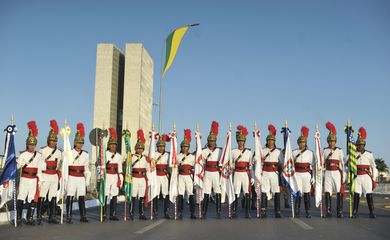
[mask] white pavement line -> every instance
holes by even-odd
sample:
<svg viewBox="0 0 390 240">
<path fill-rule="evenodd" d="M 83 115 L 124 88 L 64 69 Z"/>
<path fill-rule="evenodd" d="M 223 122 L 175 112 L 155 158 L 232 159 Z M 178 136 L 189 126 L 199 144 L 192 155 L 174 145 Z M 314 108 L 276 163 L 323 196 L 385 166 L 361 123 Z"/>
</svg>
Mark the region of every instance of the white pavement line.
<svg viewBox="0 0 390 240">
<path fill-rule="evenodd" d="M 142 234 L 152 229 L 165 222 L 165 219 L 160 219 L 162 220 L 158 220 L 158 221 L 143 228 L 135 232 L 135 234 Z"/>
<path fill-rule="evenodd" d="M 296 218 L 290 218 L 290 220 L 298 225 L 305 230 L 311 230 L 314 228 L 312 227 L 301 220 Z"/>
</svg>

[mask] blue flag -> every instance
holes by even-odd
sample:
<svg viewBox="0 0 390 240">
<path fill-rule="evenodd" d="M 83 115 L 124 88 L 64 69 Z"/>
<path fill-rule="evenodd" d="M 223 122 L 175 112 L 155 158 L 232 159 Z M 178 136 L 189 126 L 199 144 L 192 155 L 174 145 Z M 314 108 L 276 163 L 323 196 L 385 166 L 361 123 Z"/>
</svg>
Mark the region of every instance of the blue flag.
<svg viewBox="0 0 390 240">
<path fill-rule="evenodd" d="M 0 177 L 0 185 L 1 185 L 7 182 L 16 178 L 17 174 L 17 167 L 15 150 L 14 139 L 14 135 L 16 131 L 16 129 L 15 125 L 10 125 L 5 129 L 6 133 L 7 131 L 6 144 L 8 140 L 8 144 L 6 147 L 7 154 L 6 155 L 6 159 L 3 171 Z"/>
</svg>

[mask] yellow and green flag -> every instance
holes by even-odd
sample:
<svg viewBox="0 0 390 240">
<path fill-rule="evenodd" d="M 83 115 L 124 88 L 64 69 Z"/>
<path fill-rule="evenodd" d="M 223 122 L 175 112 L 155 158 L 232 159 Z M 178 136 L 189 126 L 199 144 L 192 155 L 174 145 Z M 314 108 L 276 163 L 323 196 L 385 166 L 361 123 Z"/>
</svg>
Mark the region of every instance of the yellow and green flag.
<svg viewBox="0 0 390 240">
<path fill-rule="evenodd" d="M 162 79 L 163 78 L 165 74 L 172 64 L 173 62 L 179 47 L 182 40 L 182 39 L 189 28 L 195 26 L 200 25 L 198 24 L 192 24 L 175 29 L 171 34 L 169 34 L 166 40 L 166 57 L 162 75 Z"/>
</svg>

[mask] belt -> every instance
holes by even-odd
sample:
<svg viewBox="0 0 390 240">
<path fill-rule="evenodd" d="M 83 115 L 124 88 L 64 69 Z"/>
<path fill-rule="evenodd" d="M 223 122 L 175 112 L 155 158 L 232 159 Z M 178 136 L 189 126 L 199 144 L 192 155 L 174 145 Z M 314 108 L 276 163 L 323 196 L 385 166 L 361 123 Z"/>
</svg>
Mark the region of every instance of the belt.
<svg viewBox="0 0 390 240">
<path fill-rule="evenodd" d="M 69 166 L 69 174 L 70 176 L 79 177 L 84 177 L 84 166 Z"/>
<path fill-rule="evenodd" d="M 118 174 L 118 168 L 114 167 L 110 167 L 106 169 L 106 173 L 111 174 Z"/>
<path fill-rule="evenodd" d="M 145 178 L 146 176 L 146 169 L 144 168 L 139 168 L 137 169 L 133 168 L 132 173 L 132 177 L 139 178 Z"/>
<path fill-rule="evenodd" d="M 364 175 L 369 173 L 370 167 L 369 165 L 358 165 L 357 167 L 357 171 L 358 175 Z"/>
<path fill-rule="evenodd" d="M 206 168 L 205 170 L 210 172 L 214 172 L 219 171 L 218 164 L 218 162 L 213 163 L 207 162 L 206 164 Z"/>
<path fill-rule="evenodd" d="M 278 171 L 278 162 L 264 162 L 263 169 L 263 171 L 270 172 L 274 172 Z"/>
</svg>

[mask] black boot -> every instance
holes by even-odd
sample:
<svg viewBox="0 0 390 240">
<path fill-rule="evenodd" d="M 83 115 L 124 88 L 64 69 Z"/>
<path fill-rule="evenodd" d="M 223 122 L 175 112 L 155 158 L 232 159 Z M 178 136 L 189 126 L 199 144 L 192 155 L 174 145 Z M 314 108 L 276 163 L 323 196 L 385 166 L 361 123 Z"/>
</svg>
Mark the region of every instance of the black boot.
<svg viewBox="0 0 390 240">
<path fill-rule="evenodd" d="M 102 215 L 102 220 L 105 221 L 107 220 L 107 195 L 104 200 L 104 203 L 102 211 L 103 217 Z"/>
<path fill-rule="evenodd" d="M 118 221 L 119 220 L 117 216 L 116 217 L 117 207 L 117 196 L 114 196 L 110 201 L 110 217 L 109 219 L 114 221 Z"/>
<path fill-rule="evenodd" d="M 153 202 L 153 212 L 152 210 L 153 214 L 152 212 L 153 219 L 157 219 L 158 217 L 158 196 L 157 196 L 152 200 Z"/>
<path fill-rule="evenodd" d="M 27 218 L 27 220 L 26 224 L 29 225 L 35 226 L 35 222 L 33 218 L 36 205 L 36 204 L 33 199 L 29 205 L 26 218 Z"/>
<path fill-rule="evenodd" d="M 169 195 L 167 195 L 166 197 L 165 195 L 164 202 L 164 207 L 163 205 L 164 211 L 164 218 L 167 219 L 171 219 L 170 215 L 169 214 L 169 208 L 170 204 Z"/>
<path fill-rule="evenodd" d="M 129 218 L 132 220 L 134 220 L 134 208 L 136 199 L 135 197 L 131 197 L 131 201 L 129 205 Z"/>
<path fill-rule="evenodd" d="M 177 219 L 181 220 L 183 217 L 183 216 L 184 200 L 183 195 L 178 195 L 177 200 L 177 206 L 178 214 Z"/>
<path fill-rule="evenodd" d="M 326 215 L 325 215 L 328 219 L 328 217 L 332 217 L 332 201 L 331 196 L 329 192 L 325 192 L 325 203 Z"/>
<path fill-rule="evenodd" d="M 222 194 L 218 193 L 216 195 L 216 208 L 217 218 L 220 219 L 221 217 L 221 195 Z"/>
<path fill-rule="evenodd" d="M 191 220 L 192 219 L 196 219 L 195 210 L 195 195 L 190 195 L 189 198 L 190 215 Z M 218 203 L 218 198 L 217 201 Z M 217 193 L 216 195 L 218 195 Z"/>
<path fill-rule="evenodd" d="M 236 194 L 235 197 L 235 201 L 231 204 L 233 205 L 232 210 L 232 218 L 237 218 L 238 214 L 237 216 L 238 203 L 239 199 L 239 195 Z"/>
<path fill-rule="evenodd" d="M 343 215 L 343 200 L 342 195 L 341 193 L 337 193 L 337 218 L 341 218 L 345 217 Z"/>
<path fill-rule="evenodd" d="M 72 218 L 73 199 L 73 196 L 67 196 L 66 201 L 66 222 L 69 224 L 73 223 Z"/>
<path fill-rule="evenodd" d="M 301 199 L 303 197 L 299 196 L 295 199 L 294 206 L 294 213 L 296 218 L 299 218 L 300 217 L 300 213 Z"/>
<path fill-rule="evenodd" d="M 53 197 L 50 202 L 49 209 L 49 218 L 48 223 L 51 224 L 59 224 L 59 223 L 56 219 L 56 212 L 57 202 L 57 198 L 55 197 Z"/>
<path fill-rule="evenodd" d="M 358 218 L 358 211 L 360 199 L 360 194 L 355 192 L 354 194 L 353 203 L 353 210 L 352 217 L 354 218 Z"/>
<path fill-rule="evenodd" d="M 245 217 L 247 218 L 251 218 L 250 213 L 250 196 L 248 192 L 246 195 L 245 193 Z"/>
<path fill-rule="evenodd" d="M 257 197 L 256 188 L 254 184 L 252 187 L 251 185 L 251 194 L 252 192 L 251 201 L 251 210 L 257 210 Z"/>
<path fill-rule="evenodd" d="M 22 226 L 22 217 L 23 207 L 24 201 L 22 200 L 17 200 L 16 210 L 17 212 L 17 226 Z"/>
<path fill-rule="evenodd" d="M 288 192 L 288 190 L 285 190 L 284 195 L 283 193 L 284 199 L 284 208 L 291 208 L 289 201 L 291 198 Z"/>
<path fill-rule="evenodd" d="M 80 220 L 80 222 L 86 222 L 84 223 L 88 222 L 88 220 L 86 216 L 85 198 L 85 196 L 79 196 L 78 202 L 79 206 Z"/>
<path fill-rule="evenodd" d="M 40 197 L 38 198 L 37 207 L 37 224 L 40 225 L 42 224 L 42 209 L 44 201 L 44 198 Z"/>
<path fill-rule="evenodd" d="M 260 218 L 266 218 L 267 216 L 267 209 L 268 203 L 267 194 L 265 193 L 261 193 L 261 211 Z"/>
<path fill-rule="evenodd" d="M 275 193 L 274 200 L 275 216 L 275 218 L 281 218 L 280 207 L 280 193 Z"/>
<path fill-rule="evenodd" d="M 242 209 L 245 209 L 245 196 L 243 196 L 241 200 L 241 203 Z"/>
<path fill-rule="evenodd" d="M 145 201 L 144 197 L 141 197 L 139 200 L 139 219 L 142 220 L 147 220 L 147 219 L 144 213 L 144 202 L 145 204 L 144 200 Z"/>
<path fill-rule="evenodd" d="M 207 217 L 208 204 L 209 200 L 209 194 L 204 194 L 204 198 L 202 202 L 202 219 L 206 219 Z"/>
<path fill-rule="evenodd" d="M 371 192 L 370 194 L 366 194 L 366 197 L 369 210 L 370 214 L 369 212 L 369 217 L 372 218 L 376 218 L 376 215 L 373 213 L 374 209 L 373 196 Z"/>
<path fill-rule="evenodd" d="M 311 218 L 311 216 L 309 212 L 310 208 L 310 193 L 304 193 L 304 204 L 305 206 L 306 218 Z"/>
</svg>

